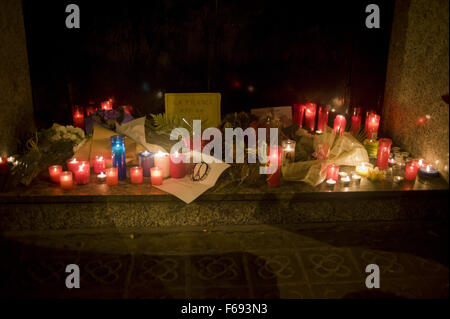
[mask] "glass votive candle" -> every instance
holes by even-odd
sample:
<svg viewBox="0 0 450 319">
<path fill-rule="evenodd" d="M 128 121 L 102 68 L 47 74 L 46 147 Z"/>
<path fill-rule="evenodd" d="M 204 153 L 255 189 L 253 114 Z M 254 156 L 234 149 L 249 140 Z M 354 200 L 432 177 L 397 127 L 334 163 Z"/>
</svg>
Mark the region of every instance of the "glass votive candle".
<svg viewBox="0 0 450 319">
<path fill-rule="evenodd" d="M 341 180 L 349 175 L 345 172 L 339 172 L 338 177 L 339 175 L 339 180 Z"/>
<path fill-rule="evenodd" d="M 294 162 L 295 162 L 295 152 L 296 142 L 293 140 L 283 140 L 282 143 L 282 164 L 288 164 Z"/>
<path fill-rule="evenodd" d="M 130 169 L 130 175 L 131 183 L 134 184 L 142 184 L 143 182 L 143 168 L 141 167 L 136 166 L 131 168 Z"/>
<path fill-rule="evenodd" d="M 359 186 L 361 182 L 361 175 L 360 175 L 356 172 L 352 172 L 351 175 L 352 181 L 354 186 Z"/>
<path fill-rule="evenodd" d="M 335 186 L 337 182 L 335 180 L 331 179 L 327 179 L 326 183 L 326 187 L 330 189 L 334 189 Z"/>
<path fill-rule="evenodd" d="M 151 183 L 153 186 L 157 186 L 162 185 L 163 181 L 163 173 L 161 169 L 158 167 L 156 166 L 150 169 L 151 177 Z"/>
<path fill-rule="evenodd" d="M 401 163 L 396 163 L 392 168 L 392 173 L 394 177 L 397 176 L 404 177 L 405 173 L 405 169 L 404 171 L 405 165 Z"/>
<path fill-rule="evenodd" d="M 77 170 L 79 165 L 80 165 L 80 160 L 79 162 L 77 158 L 73 158 L 67 161 L 68 172 L 69 171 L 71 171 L 73 173 Z"/>
<path fill-rule="evenodd" d="M 405 179 L 409 181 L 414 181 L 416 178 L 418 170 L 417 170 L 416 166 L 412 161 L 411 163 L 407 163 L 405 169 Z"/>
<path fill-rule="evenodd" d="M 73 187 L 73 173 L 70 171 L 64 171 L 59 174 L 60 181 L 60 185 L 61 189 L 68 190 L 72 189 Z"/>
<path fill-rule="evenodd" d="M 104 157 L 102 156 L 96 156 L 94 160 L 94 173 L 98 174 L 105 171 L 106 169 L 106 162 Z"/>
<path fill-rule="evenodd" d="M 341 177 L 340 181 L 343 187 L 349 187 L 350 185 L 351 180 L 349 176 L 347 174 L 345 177 Z"/>
<path fill-rule="evenodd" d="M 75 182 L 77 185 L 81 185 L 88 184 L 89 182 L 90 171 L 90 167 L 89 162 L 85 161 L 82 161 L 78 167 L 78 169 L 74 172 Z"/>
<path fill-rule="evenodd" d="M 108 186 L 114 186 L 118 185 L 118 169 L 117 167 L 113 167 L 113 168 L 106 169 L 106 182 Z"/>
<path fill-rule="evenodd" d="M 62 166 L 58 165 L 53 165 L 48 168 L 51 181 L 54 183 L 60 183 L 60 175 L 62 171 Z"/>
<path fill-rule="evenodd" d="M 394 176 L 393 178 L 393 182 L 396 184 L 401 184 L 403 182 L 404 178 L 405 177 L 399 176 Z"/>
<path fill-rule="evenodd" d="M 327 180 L 331 180 L 338 181 L 339 171 L 339 166 L 334 164 L 329 164 L 327 168 Z"/>
<path fill-rule="evenodd" d="M 369 163 L 363 162 L 360 165 L 356 166 L 356 172 L 361 176 L 368 177 L 370 168 L 371 169 L 372 167 L 373 169 L 373 165 Z"/>
<path fill-rule="evenodd" d="M 106 183 L 106 178 L 107 176 L 105 172 L 100 172 L 97 176 L 97 183 L 102 184 Z"/>
</svg>

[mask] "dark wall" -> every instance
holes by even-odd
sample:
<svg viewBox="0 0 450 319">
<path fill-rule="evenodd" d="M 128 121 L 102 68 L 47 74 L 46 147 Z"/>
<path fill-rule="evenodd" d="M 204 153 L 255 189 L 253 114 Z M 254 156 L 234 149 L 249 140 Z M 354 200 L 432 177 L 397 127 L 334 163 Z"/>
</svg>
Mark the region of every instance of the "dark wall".
<svg viewBox="0 0 450 319">
<path fill-rule="evenodd" d="M 365 8 L 369 1 L 320 1 L 202 0 L 169 0 L 108 2 L 102 1 L 41 1 L 23 0 L 36 117 L 45 126 L 54 121 L 70 122 L 70 103 L 85 104 L 92 100 L 97 103 L 112 96 L 121 104 L 131 104 L 141 114 L 164 111 L 164 101 L 160 92 L 222 92 L 222 114 L 262 106 L 290 105 L 308 99 L 335 107 L 341 112 L 355 105 L 381 110 L 393 5 L 392 1 L 376 1 L 381 9 L 382 29 L 369 29 L 365 27 Z M 81 12 L 81 29 L 65 29 L 65 6 L 70 3 L 79 4 Z"/>
</svg>

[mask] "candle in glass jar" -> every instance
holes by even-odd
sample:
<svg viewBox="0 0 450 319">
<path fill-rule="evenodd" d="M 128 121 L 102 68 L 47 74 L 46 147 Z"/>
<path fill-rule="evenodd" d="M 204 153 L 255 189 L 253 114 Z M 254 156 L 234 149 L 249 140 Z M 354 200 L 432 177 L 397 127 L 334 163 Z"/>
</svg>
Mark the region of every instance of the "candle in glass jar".
<svg viewBox="0 0 450 319">
<path fill-rule="evenodd" d="M 186 173 L 186 166 L 184 162 L 184 154 L 176 152 L 172 154 L 170 154 L 170 163 L 169 167 L 170 175 L 173 178 L 181 178 L 185 177 Z"/>
<path fill-rule="evenodd" d="M 162 184 L 163 182 L 163 173 L 161 169 L 157 166 L 151 168 L 151 183 L 153 186 L 157 186 Z"/>
<path fill-rule="evenodd" d="M 60 185 L 61 189 L 68 190 L 73 188 L 73 173 L 70 171 L 64 171 L 59 174 L 60 181 Z"/>
<path fill-rule="evenodd" d="M 60 175 L 62 171 L 62 166 L 58 165 L 53 165 L 48 168 L 51 181 L 55 183 L 60 183 Z"/>
<path fill-rule="evenodd" d="M 159 167 L 159 168 L 162 172 L 163 179 L 164 178 L 166 178 L 170 176 L 170 163 L 169 154 L 159 151 L 155 154 L 154 159 L 154 166 Z"/>
<path fill-rule="evenodd" d="M 294 124 L 298 125 L 299 127 L 303 127 L 303 120 L 305 108 L 305 105 L 303 104 L 294 104 L 293 109 L 293 120 Z"/>
<path fill-rule="evenodd" d="M 374 166 L 369 163 L 364 163 L 364 162 L 357 166 L 356 169 L 357 173 L 362 176 L 367 177 L 369 173 L 369 169 L 373 167 Z"/>
<path fill-rule="evenodd" d="M 125 136 L 123 135 L 115 135 L 110 137 L 112 150 L 112 167 L 114 167 L 118 168 L 118 176 L 119 180 L 125 180 L 127 175 L 126 170 L 126 161 L 125 140 Z"/>
<path fill-rule="evenodd" d="M 348 187 L 350 186 L 350 182 L 351 180 L 349 176 L 344 176 L 346 177 L 342 177 L 340 181 L 343 187 Z"/>
<path fill-rule="evenodd" d="M 97 175 L 98 174 L 105 171 L 106 169 L 106 162 L 104 157 L 102 156 L 96 156 L 94 162 L 94 171 Z"/>
<path fill-rule="evenodd" d="M 426 166 L 421 167 L 419 170 L 419 178 L 422 177 L 430 178 L 439 177 L 439 171 L 431 165 L 430 164 L 426 164 Z"/>
<path fill-rule="evenodd" d="M 315 123 L 315 119 L 316 115 L 317 105 L 313 103 L 307 103 L 305 107 L 305 112 L 304 117 L 305 115 L 305 119 L 304 121 L 305 125 L 304 125 L 306 129 L 312 132 L 314 131 Z"/>
<path fill-rule="evenodd" d="M 327 126 L 328 120 L 329 110 L 327 106 L 319 106 L 318 117 L 318 121 L 317 130 L 320 131 L 324 131 L 326 126 Z"/>
<path fill-rule="evenodd" d="M 130 175 L 131 183 L 134 184 L 142 184 L 143 182 L 143 168 L 141 167 L 136 166 L 131 168 L 130 169 Z"/>
<path fill-rule="evenodd" d="M 414 181 L 416 179 L 417 173 L 417 169 L 414 163 L 411 162 L 406 164 L 405 173 L 405 179 L 410 181 Z"/>
<path fill-rule="evenodd" d="M 117 167 L 113 167 L 113 168 L 106 169 L 106 182 L 108 186 L 114 186 L 118 185 L 118 169 Z"/>
<path fill-rule="evenodd" d="M 288 164 L 294 162 L 295 162 L 295 150 L 296 142 L 293 140 L 283 140 L 282 143 L 282 164 Z"/>
<path fill-rule="evenodd" d="M 360 185 L 361 181 L 361 175 L 360 175 L 356 172 L 352 172 L 351 177 L 352 175 L 352 181 L 355 186 L 356 186 Z"/>
<path fill-rule="evenodd" d="M 338 180 L 339 172 L 339 166 L 334 164 L 331 164 L 327 166 L 327 174 L 326 176 L 327 180 L 331 180 L 329 179 L 336 181 Z"/>
<path fill-rule="evenodd" d="M 370 139 L 376 139 L 377 137 L 379 126 L 380 120 L 380 116 L 374 113 L 370 113 L 368 116 L 367 125 L 367 138 Z"/>
<path fill-rule="evenodd" d="M 105 172 L 102 172 L 98 174 L 97 177 L 97 182 L 100 184 L 104 184 L 106 181 L 107 176 Z"/>
<path fill-rule="evenodd" d="M 336 181 L 332 179 L 328 179 L 326 182 L 327 187 L 331 189 L 335 189 L 334 188 L 336 184 Z"/>
<path fill-rule="evenodd" d="M 150 177 L 150 170 L 154 165 L 154 154 L 151 152 L 145 151 L 140 153 L 139 154 L 139 166 L 143 168 L 143 176 L 146 177 Z"/>
<path fill-rule="evenodd" d="M 269 150 L 269 164 L 268 162 L 269 167 L 270 167 L 276 171 L 272 174 L 268 174 L 267 179 L 267 183 L 269 187 L 279 187 L 280 185 L 281 169 L 281 165 L 282 147 L 278 145 L 270 145 Z"/>
<path fill-rule="evenodd" d="M 67 164 L 68 170 L 72 172 L 73 173 L 77 170 L 80 163 L 77 158 L 73 158 L 69 160 L 68 159 Z"/>
<path fill-rule="evenodd" d="M 342 115 L 337 115 L 334 121 L 334 132 L 339 135 L 342 135 L 345 129 L 346 125 L 346 118 Z"/>
<path fill-rule="evenodd" d="M 75 183 L 79 185 L 80 185 L 89 184 L 90 168 L 89 162 L 85 161 L 82 161 L 75 172 L 74 173 L 75 179 Z"/>
<path fill-rule="evenodd" d="M 359 115 L 353 115 L 351 119 L 351 131 L 353 134 L 357 134 L 359 132 L 361 124 L 361 116 Z"/>
<path fill-rule="evenodd" d="M 377 158 L 377 167 L 382 170 L 388 168 L 388 162 L 390 153 L 390 149 L 392 144 L 392 140 L 387 138 L 382 138 L 379 140 L 379 144 Z"/>
<path fill-rule="evenodd" d="M 84 108 L 81 106 L 74 105 L 72 109 L 73 119 L 73 125 L 84 130 L 85 126 L 84 113 Z"/>
<path fill-rule="evenodd" d="M 8 161 L 6 157 L 0 157 L 0 174 L 7 174 L 9 171 Z"/>
</svg>

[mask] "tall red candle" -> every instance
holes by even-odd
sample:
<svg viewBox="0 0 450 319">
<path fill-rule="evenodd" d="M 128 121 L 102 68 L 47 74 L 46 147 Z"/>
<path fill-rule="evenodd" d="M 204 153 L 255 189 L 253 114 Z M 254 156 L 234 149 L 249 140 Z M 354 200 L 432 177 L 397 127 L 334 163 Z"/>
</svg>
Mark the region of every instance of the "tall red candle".
<svg viewBox="0 0 450 319">
<path fill-rule="evenodd" d="M 8 161 L 6 157 L 0 157 L 0 174 L 7 174 L 9 171 Z"/>
<path fill-rule="evenodd" d="M 377 137 L 380 121 L 380 116 L 374 113 L 370 113 L 368 116 L 367 124 L 367 128 L 366 130 L 368 139 L 376 139 Z"/>
<path fill-rule="evenodd" d="M 327 106 L 319 106 L 318 117 L 318 121 L 317 130 L 320 131 L 324 131 L 326 126 L 327 126 L 328 120 L 329 110 Z"/>
<path fill-rule="evenodd" d="M 106 168 L 106 161 L 104 157 L 102 156 L 96 156 L 94 160 L 94 171 L 97 175 L 98 174 L 102 172 L 105 172 Z"/>
<path fill-rule="evenodd" d="M 76 106 L 73 106 L 72 110 L 73 120 L 73 125 L 84 130 L 85 126 L 84 109 L 82 106 Z"/>
<path fill-rule="evenodd" d="M 131 183 L 134 184 L 142 184 L 143 182 L 143 168 L 138 166 L 130 168 L 130 175 Z"/>
<path fill-rule="evenodd" d="M 79 159 L 73 158 L 69 160 L 68 159 L 67 164 L 68 170 L 72 172 L 73 173 L 77 170 L 79 165 L 80 165 L 80 161 L 77 160 Z"/>
<path fill-rule="evenodd" d="M 293 120 L 294 124 L 298 125 L 299 127 L 303 127 L 303 120 L 305 108 L 305 105 L 303 104 L 294 104 L 293 107 Z"/>
<path fill-rule="evenodd" d="M 183 160 L 184 160 L 184 154 L 176 152 L 172 154 L 170 154 L 170 166 L 169 168 L 170 172 L 170 176 L 173 178 L 181 178 L 185 177 L 186 173 L 186 166 Z"/>
<path fill-rule="evenodd" d="M 48 168 L 51 181 L 55 183 L 60 183 L 60 175 L 62 171 L 62 166 L 58 165 L 53 165 Z"/>
<path fill-rule="evenodd" d="M 331 180 L 337 181 L 339 176 L 339 166 L 334 164 L 331 164 L 327 166 L 327 175 L 326 179 L 328 180 L 332 179 Z"/>
<path fill-rule="evenodd" d="M 334 132 L 339 135 L 342 135 L 345 130 L 346 124 L 346 118 L 342 115 L 337 115 L 334 121 Z"/>
<path fill-rule="evenodd" d="M 386 138 L 383 138 L 379 139 L 379 145 L 377 157 L 377 167 L 380 169 L 384 169 L 388 168 L 388 163 L 392 141 L 391 139 Z"/>
<path fill-rule="evenodd" d="M 316 115 L 317 105 L 313 103 L 307 103 L 305 107 L 305 115 L 304 113 L 305 119 L 305 125 L 304 125 L 307 130 L 314 131 L 315 125 L 315 119 Z"/>
<path fill-rule="evenodd" d="M 351 132 L 354 134 L 358 133 L 359 129 L 360 131 L 361 123 L 361 116 L 359 115 L 353 115 L 351 119 Z"/>
<path fill-rule="evenodd" d="M 282 147 L 277 145 L 271 145 L 269 148 L 269 158 L 268 165 L 272 167 L 276 167 L 276 171 L 272 174 L 268 174 L 267 179 L 267 183 L 269 187 L 279 187 L 280 185 L 281 169 Z"/>
<path fill-rule="evenodd" d="M 418 171 L 417 166 L 412 162 L 408 163 L 407 162 L 405 169 L 405 179 L 410 181 L 414 181 L 416 178 Z"/>
</svg>

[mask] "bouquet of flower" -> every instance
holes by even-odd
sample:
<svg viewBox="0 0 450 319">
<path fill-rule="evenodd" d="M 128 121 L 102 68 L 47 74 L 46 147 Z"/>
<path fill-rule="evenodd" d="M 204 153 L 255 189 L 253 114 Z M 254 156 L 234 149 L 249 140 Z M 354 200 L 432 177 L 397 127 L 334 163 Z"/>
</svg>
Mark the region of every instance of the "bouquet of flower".
<svg viewBox="0 0 450 319">
<path fill-rule="evenodd" d="M 86 133 L 89 134 L 92 132 L 93 124 L 95 123 L 101 126 L 111 130 L 115 130 L 115 123 L 124 124 L 133 120 L 134 119 L 132 115 L 123 110 L 125 109 L 121 108 L 116 110 L 99 110 L 93 113 L 87 118 L 86 123 Z"/>
</svg>

